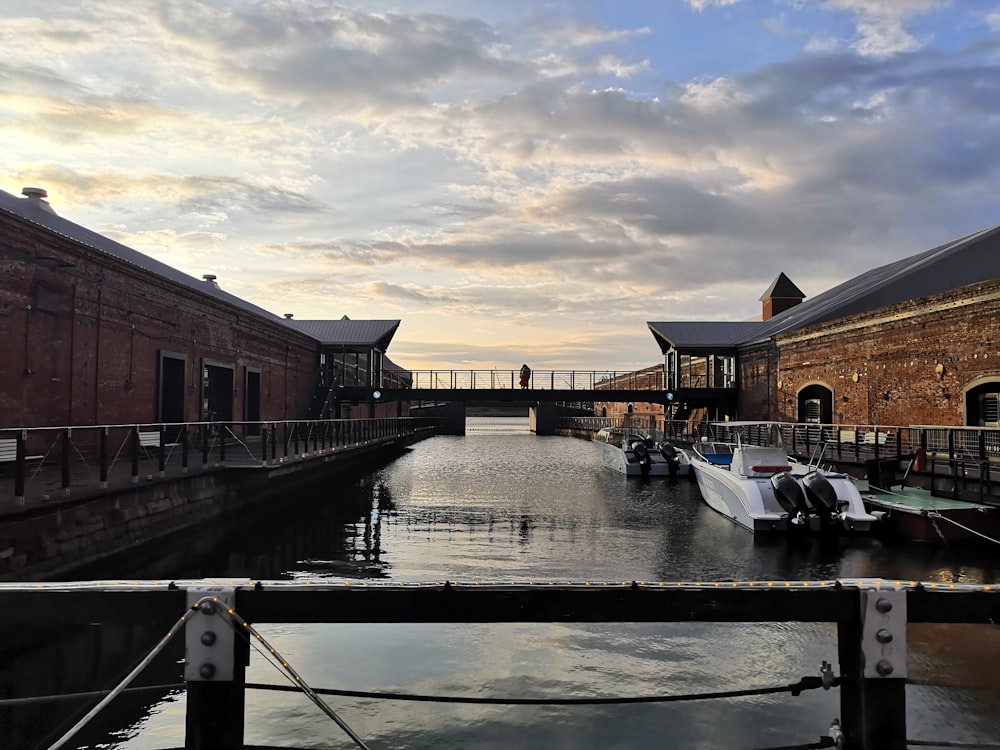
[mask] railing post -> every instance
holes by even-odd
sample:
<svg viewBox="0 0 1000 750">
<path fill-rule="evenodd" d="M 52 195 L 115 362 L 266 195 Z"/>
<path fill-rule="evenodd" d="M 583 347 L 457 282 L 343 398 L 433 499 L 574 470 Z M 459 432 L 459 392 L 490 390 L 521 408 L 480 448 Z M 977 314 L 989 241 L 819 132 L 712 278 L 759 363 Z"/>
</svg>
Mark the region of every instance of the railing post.
<svg viewBox="0 0 1000 750">
<path fill-rule="evenodd" d="M 166 452 L 165 448 L 166 436 L 166 426 L 161 423 L 159 430 L 158 453 L 158 474 L 159 478 L 165 478 L 165 462 Z"/>
<path fill-rule="evenodd" d="M 62 431 L 61 470 L 61 489 L 63 496 L 69 497 L 71 493 L 71 470 L 72 428 L 66 427 Z"/>
<path fill-rule="evenodd" d="M 15 498 L 18 503 L 23 505 L 25 501 L 26 469 L 27 464 L 26 457 L 27 453 L 26 448 L 27 434 L 27 430 L 22 430 L 17 434 L 16 441 L 15 468 Z"/>
<path fill-rule="evenodd" d="M 235 589 L 223 587 L 201 588 L 191 587 L 188 591 L 188 607 L 198 606 L 190 614 L 185 633 L 185 678 L 187 686 L 187 702 L 185 747 L 189 750 L 241 750 L 244 746 L 245 695 L 245 670 L 249 655 L 249 640 L 235 637 L 227 609 L 234 607 Z"/>
<path fill-rule="evenodd" d="M 207 423 L 202 422 L 200 426 L 201 436 L 202 458 L 202 468 L 206 469 L 208 465 L 209 449 L 209 428 Z"/>
<path fill-rule="evenodd" d="M 99 488 L 106 489 L 108 485 L 108 469 L 107 446 L 109 428 L 106 426 L 99 428 Z"/>
<path fill-rule="evenodd" d="M 136 424 L 132 429 L 130 434 L 131 446 L 131 483 L 138 483 L 139 479 L 139 461 L 140 447 L 139 428 Z"/>
<path fill-rule="evenodd" d="M 907 747 L 905 689 L 907 670 L 907 645 L 906 640 L 907 610 L 905 589 L 886 587 L 877 583 L 859 588 L 857 616 L 851 613 L 838 623 L 838 650 L 842 676 L 841 691 L 841 726 L 848 750 L 903 750 Z"/>
</svg>

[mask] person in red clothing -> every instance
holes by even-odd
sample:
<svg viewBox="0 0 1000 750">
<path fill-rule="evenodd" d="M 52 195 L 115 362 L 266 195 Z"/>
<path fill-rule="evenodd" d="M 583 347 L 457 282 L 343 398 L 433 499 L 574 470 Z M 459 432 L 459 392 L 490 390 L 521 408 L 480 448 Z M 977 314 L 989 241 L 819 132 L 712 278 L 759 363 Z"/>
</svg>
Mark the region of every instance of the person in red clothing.
<svg viewBox="0 0 1000 750">
<path fill-rule="evenodd" d="M 523 364 L 520 370 L 520 387 L 523 389 L 527 389 L 528 387 L 531 371 L 527 364 Z"/>
</svg>

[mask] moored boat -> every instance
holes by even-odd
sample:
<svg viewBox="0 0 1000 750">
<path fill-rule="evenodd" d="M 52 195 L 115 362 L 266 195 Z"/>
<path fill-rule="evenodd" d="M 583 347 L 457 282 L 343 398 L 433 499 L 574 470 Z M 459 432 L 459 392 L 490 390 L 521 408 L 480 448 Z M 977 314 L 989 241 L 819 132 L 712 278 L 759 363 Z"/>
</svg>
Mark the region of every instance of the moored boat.
<svg viewBox="0 0 1000 750">
<path fill-rule="evenodd" d="M 710 442 L 706 440 L 693 445 L 691 463 L 703 500 L 713 509 L 753 532 L 819 531 L 833 533 L 867 533 L 878 518 L 867 510 L 852 479 L 845 474 L 829 471 L 793 460 L 780 445 L 766 447 L 743 444 L 738 437 L 736 442 Z"/>
<path fill-rule="evenodd" d="M 605 466 L 628 476 L 676 476 L 687 475 L 690 470 L 690 462 L 686 453 L 667 442 L 658 442 L 648 435 L 635 430 L 623 427 L 604 427 L 595 434 L 594 441 L 601 445 L 602 456 Z"/>
<path fill-rule="evenodd" d="M 942 543 L 961 542 L 988 542 L 1000 544 L 1000 507 L 993 505 L 937 495 L 928 489 L 904 484 L 906 474 L 898 484 L 894 477 L 886 472 L 886 464 L 895 462 L 882 460 L 882 470 L 875 476 L 870 471 L 867 479 L 857 481 L 859 492 L 869 511 L 880 516 L 880 526 L 886 535 L 905 540 Z"/>
</svg>

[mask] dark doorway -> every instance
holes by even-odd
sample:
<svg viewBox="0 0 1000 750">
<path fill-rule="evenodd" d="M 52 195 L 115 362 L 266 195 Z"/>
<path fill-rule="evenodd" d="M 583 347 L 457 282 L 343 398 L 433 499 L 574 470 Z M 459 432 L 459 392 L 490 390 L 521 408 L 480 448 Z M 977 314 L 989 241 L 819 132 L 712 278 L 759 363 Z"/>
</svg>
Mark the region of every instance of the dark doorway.
<svg viewBox="0 0 1000 750">
<path fill-rule="evenodd" d="M 157 411 L 157 421 L 163 423 L 182 423 L 186 422 L 185 405 L 185 383 L 186 355 L 164 351 L 159 351 L 158 381 L 157 392 L 158 396 Z"/>
<path fill-rule="evenodd" d="M 825 386 L 814 384 L 802 389 L 798 394 L 798 411 L 797 422 L 830 424 L 833 422 L 833 392 Z"/>
<path fill-rule="evenodd" d="M 260 407 L 261 385 L 261 375 L 260 370 L 247 367 L 245 371 L 244 394 L 244 420 L 248 423 L 246 427 L 246 433 L 250 435 L 259 435 L 261 414 Z"/>
<path fill-rule="evenodd" d="M 234 370 L 231 365 L 203 360 L 202 369 L 202 421 L 214 421 L 231 422 L 233 418 Z"/>
<path fill-rule="evenodd" d="M 966 392 L 966 425 L 975 426 L 997 428 L 1000 424 L 1000 381 L 984 383 Z"/>
</svg>

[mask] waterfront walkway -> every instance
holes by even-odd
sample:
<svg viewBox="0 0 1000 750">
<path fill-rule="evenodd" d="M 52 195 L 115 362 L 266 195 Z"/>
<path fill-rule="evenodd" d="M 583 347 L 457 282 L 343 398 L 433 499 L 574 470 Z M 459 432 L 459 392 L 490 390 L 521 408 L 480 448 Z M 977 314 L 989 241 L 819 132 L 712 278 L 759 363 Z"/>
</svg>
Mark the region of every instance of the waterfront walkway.
<svg viewBox="0 0 1000 750">
<path fill-rule="evenodd" d="M 0 463 L 0 519 L 45 513 L 57 507 L 77 504 L 92 498 L 138 487 L 234 469 L 271 471 L 303 462 L 359 458 L 399 439 L 435 430 L 436 421 L 424 418 L 398 418 L 227 425 L 216 423 L 83 427 L 33 430 L 19 477 L 17 461 Z"/>
</svg>

